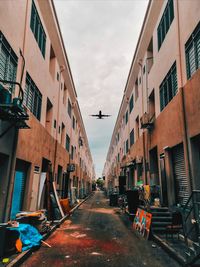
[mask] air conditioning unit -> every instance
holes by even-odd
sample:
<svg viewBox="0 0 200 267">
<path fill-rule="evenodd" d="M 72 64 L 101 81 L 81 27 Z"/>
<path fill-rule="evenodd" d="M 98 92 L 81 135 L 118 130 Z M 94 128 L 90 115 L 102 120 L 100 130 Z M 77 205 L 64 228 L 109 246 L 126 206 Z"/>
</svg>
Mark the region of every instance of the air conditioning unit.
<svg viewBox="0 0 200 267">
<path fill-rule="evenodd" d="M 149 113 L 147 113 L 145 112 L 140 119 L 141 127 L 143 130 L 144 128 L 151 129 L 153 127 L 153 123 L 150 119 Z"/>
<path fill-rule="evenodd" d="M 136 162 L 137 164 L 142 163 L 143 159 L 143 157 L 141 156 L 136 156 Z"/>
</svg>

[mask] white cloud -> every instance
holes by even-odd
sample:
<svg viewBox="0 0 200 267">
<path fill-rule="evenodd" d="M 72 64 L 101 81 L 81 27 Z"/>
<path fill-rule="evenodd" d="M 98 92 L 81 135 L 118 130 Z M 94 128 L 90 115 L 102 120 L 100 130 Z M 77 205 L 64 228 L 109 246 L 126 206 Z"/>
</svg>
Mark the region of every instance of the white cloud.
<svg viewBox="0 0 200 267">
<path fill-rule="evenodd" d="M 71 1 L 67 0 L 54 0 L 61 29 L 66 47 L 80 106 L 88 137 L 96 169 L 97 176 L 101 175 L 106 157 L 112 133 L 119 108 L 131 63 L 147 5 L 147 0 L 111 0 L 75 0 Z M 97 120 L 89 116 L 92 113 L 97 113 L 100 109 L 106 113 L 112 114 L 112 117 L 104 120 Z"/>
</svg>

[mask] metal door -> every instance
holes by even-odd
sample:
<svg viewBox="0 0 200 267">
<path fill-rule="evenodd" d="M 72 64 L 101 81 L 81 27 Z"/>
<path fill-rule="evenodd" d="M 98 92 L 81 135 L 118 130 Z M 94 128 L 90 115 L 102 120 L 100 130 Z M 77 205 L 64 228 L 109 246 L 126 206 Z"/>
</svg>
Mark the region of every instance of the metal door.
<svg viewBox="0 0 200 267">
<path fill-rule="evenodd" d="M 14 186 L 12 199 L 11 214 L 11 219 L 15 219 L 16 214 L 20 211 L 21 211 L 23 203 L 23 199 L 25 186 L 25 172 L 21 171 L 16 171 L 15 174 Z"/>
<path fill-rule="evenodd" d="M 176 202 L 179 204 L 184 205 L 187 201 L 189 197 L 189 191 L 188 180 L 186 175 L 184 157 L 184 153 L 183 144 L 181 144 L 173 148 L 173 166 L 175 182 L 176 198 Z"/>
</svg>

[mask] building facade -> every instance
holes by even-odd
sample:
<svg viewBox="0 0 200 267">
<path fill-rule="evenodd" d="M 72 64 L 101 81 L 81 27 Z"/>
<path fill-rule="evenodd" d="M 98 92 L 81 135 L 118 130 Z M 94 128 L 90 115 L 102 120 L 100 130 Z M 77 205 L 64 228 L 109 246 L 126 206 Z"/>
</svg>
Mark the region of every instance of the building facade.
<svg viewBox="0 0 200 267">
<path fill-rule="evenodd" d="M 39 186 L 42 178 L 47 171 L 49 163 L 51 163 L 57 191 L 61 198 L 69 197 L 73 188 L 78 198 L 86 196 L 91 190 L 91 182 L 95 175 L 91 154 L 77 98 L 75 87 L 53 2 L 52 0 L 45 1 L 41 0 L 22 0 L 18 1 L 0 1 L 0 79 L 20 81 L 23 64 L 20 50 L 25 60 L 24 75 L 22 79 L 23 97 L 23 106 L 29 117 L 27 123 L 30 129 L 19 129 L 12 127 L 0 139 L 0 221 L 6 221 L 19 210 L 35 210 L 44 206 L 38 202 Z M 0 134 L 9 127 L 10 122 L 0 119 Z M 18 89 L 12 86 L 12 96 L 18 95 Z M 75 164 L 74 172 L 68 172 L 69 164 Z"/>
<path fill-rule="evenodd" d="M 173 0 L 150 0 L 133 59 L 128 77 L 106 160 L 103 173 L 105 177 L 108 190 L 111 190 L 120 183 L 126 183 L 126 190 L 142 184 L 155 185 L 160 186 L 160 196 L 162 204 L 168 206 L 185 204 L 193 189 L 200 189 L 200 125 L 199 121 L 200 111 L 200 93 L 199 89 L 200 73 L 200 4 L 198 0 L 191 1 Z"/>
</svg>

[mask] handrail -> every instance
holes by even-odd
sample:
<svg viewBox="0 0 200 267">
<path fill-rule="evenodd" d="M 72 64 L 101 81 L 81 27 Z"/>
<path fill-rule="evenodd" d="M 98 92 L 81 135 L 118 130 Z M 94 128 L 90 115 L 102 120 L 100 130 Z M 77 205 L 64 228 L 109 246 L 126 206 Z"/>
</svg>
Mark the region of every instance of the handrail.
<svg viewBox="0 0 200 267">
<path fill-rule="evenodd" d="M 188 243 L 188 239 L 189 235 L 195 227 L 196 236 L 199 237 L 200 235 L 200 230 L 198 225 L 199 221 L 200 203 L 200 201 L 197 201 L 196 195 L 197 196 L 198 194 L 200 199 L 200 190 L 193 190 L 185 205 L 182 208 L 184 221 L 185 237 L 186 242 Z M 194 223 L 191 225 L 188 224 L 188 219 L 192 218 L 190 216 L 193 211 L 194 219 L 195 223 Z"/>
<path fill-rule="evenodd" d="M 193 190 L 189 198 L 183 208 L 184 211 L 187 207 L 193 196 L 194 192 Z"/>
</svg>

